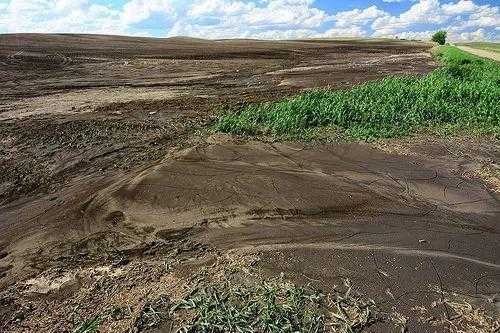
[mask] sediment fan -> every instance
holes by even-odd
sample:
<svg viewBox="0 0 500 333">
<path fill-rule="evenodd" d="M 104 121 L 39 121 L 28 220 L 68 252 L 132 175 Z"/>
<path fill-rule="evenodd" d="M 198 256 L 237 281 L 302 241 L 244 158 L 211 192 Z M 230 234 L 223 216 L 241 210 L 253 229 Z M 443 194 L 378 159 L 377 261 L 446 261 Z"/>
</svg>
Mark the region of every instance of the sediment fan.
<svg viewBox="0 0 500 333">
<path fill-rule="evenodd" d="M 70 63 L 75 61 L 71 58 L 66 56 L 58 53 L 50 54 L 41 54 L 21 51 L 0 58 L 0 63 L 1 65 L 11 69 L 25 68 L 26 66 L 48 68 L 46 69 L 55 68 L 60 68 L 65 66 Z"/>
</svg>

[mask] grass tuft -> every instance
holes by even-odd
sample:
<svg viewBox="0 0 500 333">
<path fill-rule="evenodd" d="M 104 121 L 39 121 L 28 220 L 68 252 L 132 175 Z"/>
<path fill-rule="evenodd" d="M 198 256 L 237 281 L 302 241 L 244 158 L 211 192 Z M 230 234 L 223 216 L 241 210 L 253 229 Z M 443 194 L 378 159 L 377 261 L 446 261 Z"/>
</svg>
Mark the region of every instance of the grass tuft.
<svg viewBox="0 0 500 333">
<path fill-rule="evenodd" d="M 103 320 L 104 319 L 100 316 L 95 316 L 79 325 L 78 327 L 74 329 L 73 333 L 87 333 L 96 332 L 98 329 Z"/>
<path fill-rule="evenodd" d="M 178 304 L 172 310 L 173 312 L 186 311 L 191 312 L 191 321 L 179 330 L 186 332 L 331 332 L 347 333 L 360 332 L 375 322 L 374 305 L 373 301 L 363 301 L 352 294 L 349 286 L 347 291 L 326 296 L 319 292 L 284 281 L 280 278 L 267 281 L 252 285 L 234 285 L 229 282 L 201 290 Z"/>
<path fill-rule="evenodd" d="M 500 137 L 500 64 L 471 55 L 454 47 L 446 46 L 438 49 L 436 55 L 443 63 L 442 67 L 423 77 L 412 76 L 390 77 L 360 85 L 347 90 L 316 90 L 278 101 L 247 106 L 235 112 L 227 112 L 221 115 L 215 125 L 218 131 L 246 135 L 270 135 L 278 137 L 291 136 L 299 137 L 310 129 L 328 127 L 335 127 L 349 138 L 366 140 L 404 136 L 426 128 L 435 129 L 443 126 L 457 130 L 474 130 L 474 132 Z"/>
<path fill-rule="evenodd" d="M 164 322 L 168 319 L 168 313 L 169 301 L 166 297 L 162 296 L 154 302 L 150 302 L 146 303 L 144 307 L 136 321 L 135 327 L 139 331 L 144 331 L 153 328 L 157 328 Z"/>
</svg>

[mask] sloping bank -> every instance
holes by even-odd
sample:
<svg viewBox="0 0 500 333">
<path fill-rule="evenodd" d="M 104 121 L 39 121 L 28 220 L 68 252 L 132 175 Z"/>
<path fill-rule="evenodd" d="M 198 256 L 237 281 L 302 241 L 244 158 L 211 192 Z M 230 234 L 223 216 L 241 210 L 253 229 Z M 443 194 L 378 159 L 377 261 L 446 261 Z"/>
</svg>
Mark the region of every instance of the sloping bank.
<svg viewBox="0 0 500 333">
<path fill-rule="evenodd" d="M 428 129 L 444 132 L 469 131 L 500 137 L 500 63 L 477 57 L 450 46 L 445 46 L 435 50 L 435 56 L 440 59 L 442 66 L 424 77 L 410 76 L 391 77 L 363 84 L 347 90 L 315 90 L 276 102 L 250 105 L 238 110 L 230 110 L 222 114 L 216 123 L 216 129 L 222 132 L 251 135 L 258 135 L 308 137 L 326 128 L 333 129 L 343 137 L 364 140 L 402 136 Z"/>
</svg>

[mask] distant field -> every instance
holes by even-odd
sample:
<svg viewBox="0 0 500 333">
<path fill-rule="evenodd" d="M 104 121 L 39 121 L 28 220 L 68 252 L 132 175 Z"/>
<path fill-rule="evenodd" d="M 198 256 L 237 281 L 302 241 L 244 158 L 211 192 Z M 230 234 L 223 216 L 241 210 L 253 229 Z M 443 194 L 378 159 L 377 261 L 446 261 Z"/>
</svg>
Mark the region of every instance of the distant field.
<svg viewBox="0 0 500 333">
<path fill-rule="evenodd" d="M 484 50 L 498 52 L 500 53 L 500 43 L 496 43 L 478 42 L 473 42 L 469 43 L 461 43 L 457 45 L 461 45 Z"/>
</svg>

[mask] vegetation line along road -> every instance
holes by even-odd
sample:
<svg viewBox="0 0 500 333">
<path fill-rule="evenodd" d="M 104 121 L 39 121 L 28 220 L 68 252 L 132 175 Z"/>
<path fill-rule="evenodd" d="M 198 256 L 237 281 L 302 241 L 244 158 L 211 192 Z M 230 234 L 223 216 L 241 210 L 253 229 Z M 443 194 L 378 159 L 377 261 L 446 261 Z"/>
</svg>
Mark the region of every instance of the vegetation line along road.
<svg viewBox="0 0 500 333">
<path fill-rule="evenodd" d="M 485 49 L 481 49 L 468 46 L 463 46 L 461 45 L 456 47 L 466 52 L 476 55 L 480 57 L 487 58 L 497 61 L 500 61 L 500 53 L 497 51 Z"/>
<path fill-rule="evenodd" d="M 456 45 L 461 46 L 465 46 L 470 47 L 476 49 L 485 50 L 495 52 L 500 52 L 500 43 L 480 42 L 473 42 L 469 43 L 461 43 Z"/>
<path fill-rule="evenodd" d="M 326 128 L 333 129 L 345 138 L 368 140 L 376 138 L 397 137 L 429 129 L 443 133 L 466 131 L 500 137 L 500 64 L 490 60 L 480 58 L 462 51 L 452 46 L 441 46 L 434 53 L 443 65 L 424 77 L 409 76 L 391 77 L 368 83 L 346 90 L 316 90 L 276 102 L 249 105 L 238 110 L 228 110 L 221 115 L 215 125 L 217 130 L 230 133 L 252 135 L 269 135 L 277 137 L 293 137 L 306 138 L 315 135 Z"/>
</svg>

